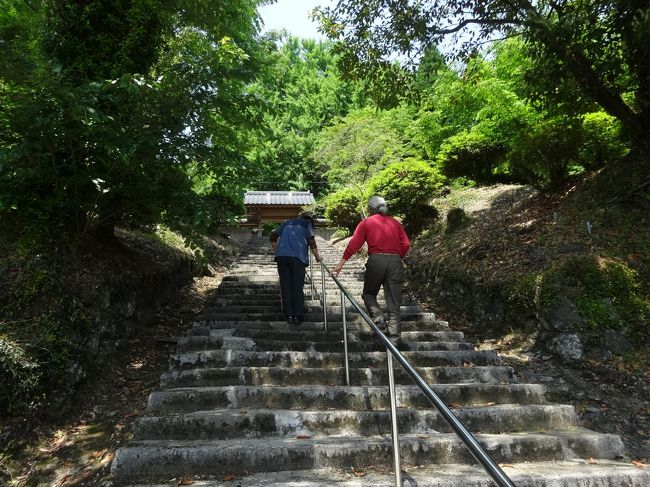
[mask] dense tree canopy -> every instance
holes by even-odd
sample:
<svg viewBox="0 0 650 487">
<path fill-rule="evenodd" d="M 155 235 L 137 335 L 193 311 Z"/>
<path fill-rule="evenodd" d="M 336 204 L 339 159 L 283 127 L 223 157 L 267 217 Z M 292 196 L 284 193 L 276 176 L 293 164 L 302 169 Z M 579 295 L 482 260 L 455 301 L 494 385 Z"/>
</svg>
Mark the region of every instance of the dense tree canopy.
<svg viewBox="0 0 650 487">
<path fill-rule="evenodd" d="M 527 0 L 491 0 L 487 1 L 437 0 L 420 1 L 406 0 L 340 0 L 335 7 L 321 9 L 321 25 L 330 38 L 339 40 L 343 64 L 349 72 L 362 72 L 382 67 L 396 52 L 414 56 L 427 46 L 445 43 L 460 57 L 464 58 L 489 40 L 504 36 L 521 36 L 525 41 L 530 53 L 547 76 L 541 79 L 556 87 L 570 76 L 580 94 L 597 102 L 606 111 L 620 120 L 638 142 L 642 142 L 650 129 L 650 51 L 647 46 L 650 33 L 650 4 L 644 0 L 600 0 L 582 1 L 570 0 L 531 2 Z M 539 93 L 551 98 L 553 90 L 541 89 Z M 566 94 L 561 90 L 556 90 L 552 96 Z"/>
<path fill-rule="evenodd" d="M 389 165 L 409 160 L 423 162 L 448 177 L 489 183 L 503 178 L 541 185 L 561 183 L 569 174 L 600 167 L 627 153 L 624 133 L 640 135 L 647 129 L 647 5 L 641 1 L 539 2 L 437 2 L 344 0 L 320 13 L 323 29 L 338 43 L 301 40 L 279 31 L 260 37 L 257 8 L 264 0 L 213 2 L 202 0 L 95 0 L 87 2 L 64 0 L 0 0 L 0 221 L 20 229 L 53 229 L 77 236 L 104 231 L 109 235 L 116 224 L 149 228 L 162 222 L 191 235 L 239 214 L 244 189 L 311 189 L 322 196 L 354 185 L 361 198 L 372 176 Z M 455 62 L 447 62 L 441 53 L 441 49 L 458 54 Z M 405 68 L 410 54 L 414 63 L 412 74 Z M 510 37 L 506 42 L 492 42 L 496 35 Z M 459 41 L 436 45 L 451 36 Z"/>
<path fill-rule="evenodd" d="M 80 236 L 93 231 L 110 231 L 117 224 L 147 225 L 165 221 L 173 225 L 204 224 L 230 214 L 222 210 L 239 203 L 239 189 L 232 180 L 230 168 L 241 166 L 247 139 L 244 133 L 255 122 L 249 109 L 256 101 L 246 93 L 246 85 L 253 79 L 259 57 L 257 0 L 240 0 L 235 2 L 98 0 L 90 2 L 54 1 L 29 2 L 4 0 L 0 15 L 0 44 L 8 55 L 2 57 L 5 69 L 0 74 L 0 142 L 0 210 L 3 221 L 58 228 Z M 213 185 L 205 185 L 205 178 L 213 180 Z"/>
<path fill-rule="evenodd" d="M 362 106 L 364 101 L 358 84 L 345 82 L 339 77 L 335 57 L 331 51 L 331 43 L 300 39 L 290 36 L 285 32 L 275 32 L 268 36 L 273 45 L 267 53 L 266 68 L 249 90 L 263 102 L 258 111 L 260 122 L 254 138 L 253 146 L 247 155 L 250 162 L 249 186 L 254 188 L 257 183 L 265 189 L 312 189 L 317 193 L 324 188 L 323 173 L 313 160 L 312 151 L 320 131 L 331 124 L 336 117 L 344 117 L 352 107 Z"/>
</svg>

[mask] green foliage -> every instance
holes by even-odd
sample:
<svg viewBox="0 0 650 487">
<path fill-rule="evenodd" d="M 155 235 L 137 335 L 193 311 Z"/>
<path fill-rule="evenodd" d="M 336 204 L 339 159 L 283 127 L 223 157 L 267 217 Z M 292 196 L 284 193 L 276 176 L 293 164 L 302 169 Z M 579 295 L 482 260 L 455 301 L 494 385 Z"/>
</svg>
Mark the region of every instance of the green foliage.
<svg viewBox="0 0 650 487">
<path fill-rule="evenodd" d="M 83 237 L 94 232 L 110 235 L 116 225 L 148 227 L 163 221 L 183 232 L 192 227 L 205 230 L 242 208 L 231 203 L 240 197 L 246 165 L 242 154 L 250 143 L 246 134 L 256 119 L 247 111 L 253 100 L 246 91 L 246 85 L 253 77 L 257 62 L 257 48 L 253 41 L 257 28 L 256 0 L 240 0 L 236 2 L 179 2 L 114 0 L 107 2 L 42 2 L 25 8 L 18 5 L 8 14 L 0 14 L 0 36 L 7 37 L 15 55 L 9 58 L 19 69 L 6 72 L 23 73 L 9 78 L 2 70 L 0 81 L 0 119 L 0 217 L 12 232 L 65 234 Z M 17 55 L 17 47 L 30 46 L 22 58 Z"/>
<path fill-rule="evenodd" d="M 44 30 L 43 48 L 47 56 L 60 66 L 65 77 L 71 80 L 98 80 L 119 78 L 125 73 L 146 73 L 156 60 L 166 37 L 172 29 L 172 12 L 166 9 L 165 0 L 142 0 L 135 2 L 128 0 L 91 0 L 86 2 L 62 1 L 50 2 L 47 6 L 47 13 Z"/>
<path fill-rule="evenodd" d="M 265 189 L 278 190 L 314 188 L 315 194 L 323 189 L 320 183 L 323 179 L 322 168 L 315 163 L 312 152 L 321 130 L 330 124 L 335 118 L 344 116 L 351 107 L 363 105 L 363 100 L 358 97 L 359 88 L 353 83 L 345 82 L 340 78 L 336 65 L 336 57 L 332 52 L 330 43 L 299 39 L 282 33 L 274 33 L 268 38 L 265 59 L 265 68 L 249 91 L 262 102 L 252 111 L 260 118 L 259 129 L 253 133 L 254 142 L 246 155 L 252 169 L 249 175 L 249 187 L 256 185 Z"/>
<path fill-rule="evenodd" d="M 429 0 L 396 7 L 394 1 L 340 0 L 335 7 L 320 8 L 321 27 L 329 38 L 339 41 L 339 49 L 346 54 L 345 71 L 351 73 L 364 72 L 365 67 L 382 66 L 398 52 L 416 58 L 412 53 L 422 53 L 427 46 L 448 44 L 446 36 L 456 41 L 453 49 L 457 59 L 467 59 L 474 55 L 488 39 L 518 36 L 524 39 L 535 68 L 536 99 L 544 103 L 554 103 L 559 110 L 552 113 L 572 116 L 585 109 L 593 100 L 610 114 L 619 119 L 639 144 L 643 144 L 650 127 L 650 86 L 647 82 L 650 63 L 650 52 L 647 48 L 647 33 L 650 29 L 650 8 L 645 0 L 618 1 L 614 0 L 595 0 L 587 2 L 521 2 L 446 0 Z M 450 25 L 450 12 L 455 13 Z"/>
<path fill-rule="evenodd" d="M 622 158 L 629 150 L 625 143 L 622 141 L 620 132 L 621 126 L 620 122 L 612 116 L 602 111 L 584 114 L 582 118 L 582 139 L 583 141 L 579 150 L 579 158 L 583 166 L 589 169 L 594 169 L 602 167 L 609 163 L 614 162 Z"/>
<path fill-rule="evenodd" d="M 55 392 L 65 390 L 78 381 L 73 364 L 83 362 L 87 352 L 86 342 L 91 324 L 85 305 L 77 298 L 61 290 L 58 281 L 40 267 L 42 263 L 36 262 L 34 268 L 28 266 L 21 269 L 21 276 L 14 285 L 12 295 L 0 310 L 2 316 L 9 317 L 7 321 L 0 323 L 0 384 L 11 386 L 3 390 L 9 391 L 0 403 L 0 414 L 22 415 L 39 410 Z"/>
<path fill-rule="evenodd" d="M 521 180 L 532 184 L 556 186 L 566 179 L 569 173 L 569 169 L 572 163 L 577 163 L 581 139 L 579 121 L 565 117 L 556 117 L 541 121 L 526 131 L 521 133 L 510 156 L 510 170 Z"/>
<path fill-rule="evenodd" d="M 446 182 L 446 178 L 435 168 L 433 168 L 423 161 L 415 159 L 407 159 L 401 162 L 393 163 L 372 178 L 368 186 L 368 194 L 377 194 L 385 198 L 393 214 L 402 216 L 407 232 L 414 235 L 420 232 L 423 227 L 437 219 L 437 212 L 429 204 L 430 200 L 436 195 Z"/>
<path fill-rule="evenodd" d="M 5 415 L 19 415 L 25 413 L 40 400 L 39 393 L 41 377 L 41 371 L 38 363 L 17 343 L 8 337 L 0 335 L 0 386 L 4 392 L 0 397 L 0 414 Z M 0 329 L 5 328 L 5 324 L 0 323 Z"/>
<path fill-rule="evenodd" d="M 505 156 L 512 147 L 516 138 L 534 119 L 534 111 L 514 91 L 517 87 L 514 74 L 505 70 L 502 65 L 510 61 L 502 58 L 512 55 L 512 49 L 496 49 L 497 58 L 491 63 L 477 56 L 471 58 L 461 76 L 449 70 L 440 72 L 417 120 L 414 124 L 414 139 L 422 146 L 427 157 L 438 162 L 447 176 L 454 177 L 465 176 L 483 183 L 490 182 L 500 173 L 509 174 Z"/>
<path fill-rule="evenodd" d="M 476 181 L 464 176 L 451 179 L 449 186 L 453 190 L 458 190 L 466 188 L 473 188 L 477 185 Z"/>
<path fill-rule="evenodd" d="M 507 153 L 507 148 L 501 142 L 476 131 L 462 132 L 447 139 L 442 145 L 437 157 L 437 163 L 441 168 L 443 173 L 450 178 L 466 177 L 484 183 L 490 182 L 494 172 Z"/>
<path fill-rule="evenodd" d="M 407 151 L 391 116 L 397 112 L 376 113 L 369 109 L 352 111 L 337 124 L 323 130 L 314 151 L 314 158 L 323 169 L 332 187 L 337 188 L 354 185 L 359 193 L 365 193 L 367 185 L 373 175 L 390 164 L 401 160 Z"/>
<path fill-rule="evenodd" d="M 619 262 L 602 258 L 586 257 L 571 257 L 561 261 L 541 273 L 527 275 L 515 283 L 510 285 L 509 296 L 509 304 L 515 309 L 532 311 L 542 316 L 556 306 L 563 295 L 570 296 L 575 303 L 581 320 L 573 325 L 585 333 L 599 333 L 609 328 L 623 331 L 640 344 L 649 337 L 648 333 L 650 322 L 650 302 L 643 292 L 638 274 L 627 266 Z"/>
<path fill-rule="evenodd" d="M 365 216 L 362 209 L 364 208 L 366 198 L 364 194 L 353 188 L 344 188 L 325 197 L 324 201 L 326 208 L 325 215 L 329 225 L 336 227 L 342 227 L 353 233 L 357 225 Z"/>
<path fill-rule="evenodd" d="M 508 305 L 519 312 L 532 312 L 542 315 L 552 309 L 559 301 L 560 294 L 559 273 L 559 269 L 556 267 L 540 273 L 529 274 L 505 287 L 508 289 Z"/>
<path fill-rule="evenodd" d="M 564 268 L 564 274 L 568 284 L 573 286 L 580 291 L 575 300 L 577 306 L 584 319 L 585 326 L 594 330 L 601 330 L 606 328 L 623 329 L 638 340 L 647 340 L 650 321 L 650 303 L 640 292 L 640 285 L 637 273 L 621 263 L 603 259 L 573 259 Z"/>
<path fill-rule="evenodd" d="M 262 226 L 262 235 L 265 236 L 269 236 L 273 230 L 277 229 L 280 225 L 273 223 L 264 223 Z"/>
</svg>

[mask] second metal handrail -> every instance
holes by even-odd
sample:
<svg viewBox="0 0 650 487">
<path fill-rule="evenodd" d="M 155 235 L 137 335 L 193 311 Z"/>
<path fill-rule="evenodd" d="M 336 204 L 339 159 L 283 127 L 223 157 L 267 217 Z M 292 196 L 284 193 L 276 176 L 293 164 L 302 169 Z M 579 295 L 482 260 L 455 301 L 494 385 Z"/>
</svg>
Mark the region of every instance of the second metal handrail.
<svg viewBox="0 0 650 487">
<path fill-rule="evenodd" d="M 334 276 L 326 265 L 321 260 L 321 276 L 322 302 L 325 328 L 327 332 L 327 306 L 325 290 L 325 271 L 331 276 L 341 292 L 341 309 L 344 337 L 346 385 L 349 385 L 349 374 L 345 298 L 349 300 L 352 305 L 376 334 L 387 349 L 389 384 L 391 400 L 391 417 L 396 485 L 401 487 L 401 475 L 399 453 L 399 441 L 397 427 L 396 402 L 392 358 L 397 360 L 432 404 L 436 407 L 445 420 L 465 444 L 473 456 L 482 466 L 499 487 L 516 487 L 506 474 L 481 446 L 476 439 L 465 427 L 394 345 L 384 334 L 339 280 Z M 311 277 L 313 287 L 313 273 Z"/>
</svg>

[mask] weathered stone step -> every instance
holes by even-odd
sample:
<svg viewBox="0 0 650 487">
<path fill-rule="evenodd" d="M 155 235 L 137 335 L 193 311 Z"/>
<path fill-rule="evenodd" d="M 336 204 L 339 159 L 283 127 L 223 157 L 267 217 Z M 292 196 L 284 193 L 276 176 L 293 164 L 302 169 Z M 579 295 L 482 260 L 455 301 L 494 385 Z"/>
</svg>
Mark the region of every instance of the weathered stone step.
<svg viewBox="0 0 650 487">
<path fill-rule="evenodd" d="M 231 473 L 287 471 L 326 467 L 345 468 L 391 464 L 392 444 L 389 436 L 342 436 L 306 439 L 288 438 L 239 439 L 222 441 L 142 441 L 118 450 L 112 465 L 112 476 L 118 482 L 133 481 L 155 477 L 167 479 L 179 474 L 221 476 Z M 526 434 L 476 435 L 477 440 L 497 463 L 512 463 L 524 458 L 528 461 L 566 460 L 573 457 L 614 459 L 621 454 L 622 446 L 619 438 L 613 435 L 600 435 L 589 431 L 579 432 L 555 432 L 543 434 Z M 438 434 L 425 437 L 404 434 L 400 438 L 400 456 L 405 463 L 418 464 L 476 463 L 474 459 L 459 438 L 452 434 Z"/>
<path fill-rule="evenodd" d="M 266 311 L 243 311 L 239 313 L 232 312 L 227 309 L 218 311 L 213 309 L 208 311 L 207 309 L 200 315 L 199 320 L 211 321 L 212 320 L 227 320 L 258 321 L 280 321 L 286 318 L 284 314 L 277 309 L 276 310 L 270 309 Z M 411 311 L 406 312 L 401 315 L 403 321 L 413 321 L 419 323 L 432 323 L 436 322 L 424 313 Z M 304 321 L 313 321 L 318 322 L 323 320 L 323 314 L 321 310 L 318 311 L 309 311 L 305 313 Z M 342 321 L 342 316 L 340 311 L 328 310 L 328 320 L 335 321 Z M 361 316 L 357 314 L 350 313 L 347 317 L 348 322 L 365 322 Z"/>
<path fill-rule="evenodd" d="M 342 337 L 335 341 L 315 341 L 299 340 L 295 341 L 240 337 L 228 334 L 223 336 L 206 336 L 202 335 L 178 338 L 177 347 L 178 352 L 196 352 L 204 350 L 230 349 L 235 350 L 262 351 L 285 351 L 331 353 L 341 353 L 344 348 Z M 351 352 L 362 352 L 385 351 L 385 347 L 380 342 L 378 338 L 368 338 L 364 340 L 358 340 L 350 335 L 347 348 Z M 448 344 L 437 342 L 415 342 L 404 340 L 402 349 L 406 350 L 412 347 L 420 351 L 440 351 Z"/>
<path fill-rule="evenodd" d="M 363 410 L 368 409 L 385 409 L 390 406 L 387 386 L 267 386 L 253 386 L 192 387 L 155 391 L 150 394 L 147 409 L 152 414 L 187 412 L 209 409 L 234 408 L 268 408 L 314 410 L 341 409 Z M 448 405 L 458 404 L 464 406 L 493 404 L 545 404 L 545 387 L 538 384 L 496 384 L 466 383 L 464 384 L 431 384 L 431 389 Z M 396 399 L 398 407 L 407 408 L 432 408 L 432 404 L 415 385 L 397 385 L 396 390 Z"/>
<path fill-rule="evenodd" d="M 639 469 L 629 463 L 606 460 L 586 460 L 577 459 L 559 462 L 532 462 L 510 463 L 503 470 L 517 487 L 647 487 L 650 483 L 650 469 Z M 334 469 L 330 468 L 282 472 L 268 472 L 243 476 L 235 476 L 235 481 L 209 480 L 195 480 L 192 487 L 388 487 L 395 487 L 395 479 L 392 473 L 381 473 L 375 468 L 365 470 L 349 466 L 343 469 Z M 404 473 L 402 477 L 404 487 L 491 487 L 495 485 L 481 467 L 462 464 L 447 464 L 439 466 L 420 465 L 410 466 L 403 465 Z M 148 487 L 169 487 L 177 483 L 166 483 L 155 485 L 148 484 Z M 129 487 L 145 487 L 133 485 Z"/>
<path fill-rule="evenodd" d="M 302 325 L 298 326 L 287 324 L 289 326 L 279 327 L 231 327 L 211 328 L 203 326 L 194 326 L 188 331 L 188 336 L 203 336 L 222 337 L 226 335 L 256 339 L 303 341 L 340 342 L 343 337 L 341 330 L 330 330 L 326 332 L 321 329 L 308 329 Z M 450 336 L 444 332 L 409 331 L 403 334 L 402 338 L 406 340 L 428 342 L 439 342 Z M 348 342 L 355 342 L 377 341 L 370 332 L 362 331 L 356 328 L 348 331 Z M 462 347 L 454 347 L 454 349 L 473 349 L 473 344 L 463 341 L 457 341 L 453 343 L 463 343 Z"/>
<path fill-rule="evenodd" d="M 202 314 L 206 316 L 224 314 L 236 314 L 257 313 L 262 314 L 267 313 L 271 314 L 276 313 L 283 313 L 278 300 L 272 304 L 269 303 L 261 305 L 256 300 L 250 304 L 231 304 L 220 306 L 208 306 L 204 308 Z M 313 304 L 309 301 L 305 301 L 305 308 L 306 316 L 312 316 L 317 314 L 319 318 L 322 316 L 322 306 L 319 304 Z M 403 317 L 419 314 L 420 310 L 418 306 L 402 305 L 401 310 Z M 338 304 L 334 306 L 328 306 L 328 315 L 337 316 L 340 320 L 341 308 Z M 355 313 L 355 310 L 350 306 L 345 308 L 347 313 Z"/>
<path fill-rule="evenodd" d="M 241 329 L 278 329 L 324 332 L 324 325 L 322 321 L 305 321 L 301 325 L 289 324 L 284 320 L 268 321 L 212 320 L 198 320 L 193 323 L 193 327 L 206 327 L 214 329 L 228 329 L 232 328 Z M 446 333 L 446 337 L 428 338 L 433 341 L 442 340 L 462 341 L 464 336 L 462 332 L 451 331 L 444 322 L 425 323 L 410 321 L 402 321 L 402 333 L 417 332 Z M 370 327 L 364 322 L 357 321 L 347 322 L 348 330 L 360 330 L 369 335 Z M 328 330 L 342 333 L 342 322 L 328 320 Z M 363 338 L 366 335 L 358 335 Z"/>
<path fill-rule="evenodd" d="M 200 335 L 185 336 L 178 339 L 177 351 L 181 352 L 230 348 L 237 350 L 262 350 L 266 347 L 277 351 L 282 350 L 295 350 L 299 351 L 312 350 L 318 352 L 343 352 L 343 339 L 341 335 L 332 337 L 329 341 L 312 341 L 300 340 L 291 342 L 274 340 L 253 339 L 246 337 L 240 337 L 234 332 L 229 332 L 229 328 L 217 331 L 227 332 L 219 335 L 213 329 L 210 336 Z M 366 332 L 361 333 L 349 332 L 348 341 L 349 350 L 360 351 L 383 351 L 384 347 L 377 337 L 372 337 Z M 405 339 L 405 347 L 418 347 L 423 350 L 435 350 L 436 342 L 430 342 L 417 345 Z"/>
<path fill-rule="evenodd" d="M 310 368 L 341 367 L 344 363 L 344 353 L 334 353 L 280 351 L 215 350 L 206 350 L 195 352 L 186 352 L 172 356 L 172 364 L 175 368 L 228 367 L 240 366 L 257 367 L 289 367 L 293 368 L 304 367 Z M 500 364 L 500 360 L 494 351 L 482 351 L 464 350 L 462 351 L 432 351 L 404 352 L 404 356 L 414 367 L 437 366 L 462 366 L 466 364 L 471 364 L 480 366 Z M 348 356 L 348 363 L 350 367 L 380 367 L 386 365 L 387 352 L 365 352 L 357 353 L 351 352 Z"/>
<path fill-rule="evenodd" d="M 158 417 L 151 416 L 138 419 L 133 429 L 136 440 L 177 439 L 197 439 L 262 438 L 271 435 L 286 437 L 308 436 L 319 437 L 330 435 L 391 435 L 390 410 L 357 411 L 347 410 L 309 411 L 297 410 L 250 410 L 216 410 Z M 470 431 L 480 431 L 485 434 L 493 433 L 532 431 L 566 430 L 577 427 L 577 417 L 573 407 L 566 405 L 500 405 L 482 407 L 453 409 L 454 413 Z M 425 434 L 452 433 L 451 428 L 436 410 L 398 410 L 397 414 L 399 434 Z"/>
<path fill-rule="evenodd" d="M 193 369 L 167 372 L 161 376 L 161 386 L 165 388 L 236 385 L 270 385 L 274 384 L 295 385 L 336 385 L 343 384 L 345 380 L 345 371 L 343 367 L 326 369 L 318 368 L 254 367 L 226 367 L 216 368 Z M 466 368 L 452 367 L 418 367 L 418 372 L 427 383 L 450 383 L 469 382 L 490 383 L 494 384 L 512 381 L 513 373 L 512 368 L 500 366 L 479 366 Z M 351 385 L 387 385 L 387 371 L 383 368 L 376 369 L 366 368 L 351 368 L 349 372 Z M 394 373 L 396 383 L 411 383 L 411 378 L 399 367 Z"/>
<path fill-rule="evenodd" d="M 199 328 L 220 329 L 250 329 L 273 330 L 292 330 L 324 332 L 324 327 L 322 322 L 305 322 L 298 326 L 294 324 L 289 324 L 284 320 L 271 322 L 249 321 L 236 321 L 228 320 L 210 321 L 201 320 L 193 322 L 193 327 Z M 418 333 L 427 333 L 423 336 L 429 341 L 464 341 L 464 333 L 457 331 L 452 331 L 446 327 L 439 329 L 441 325 L 437 324 L 424 324 L 412 322 L 402 322 L 402 336 L 405 337 L 411 332 Z M 366 323 L 359 327 L 357 323 L 350 323 L 347 330 L 362 330 L 366 335 L 359 334 L 360 338 L 368 335 L 369 326 Z M 342 322 L 332 322 L 328 320 L 328 330 L 331 332 L 342 333 Z"/>
</svg>

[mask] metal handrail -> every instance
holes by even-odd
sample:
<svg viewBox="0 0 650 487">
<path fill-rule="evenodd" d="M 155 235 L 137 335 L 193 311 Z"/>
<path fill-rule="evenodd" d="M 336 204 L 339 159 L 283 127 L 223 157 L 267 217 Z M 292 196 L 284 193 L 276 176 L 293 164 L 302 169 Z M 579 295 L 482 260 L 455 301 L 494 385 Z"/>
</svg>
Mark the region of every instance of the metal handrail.
<svg viewBox="0 0 650 487">
<path fill-rule="evenodd" d="M 465 427 L 462 423 L 451 411 L 389 339 L 384 334 L 339 280 L 321 260 L 322 289 L 324 293 L 324 276 L 325 270 L 334 281 L 342 294 L 341 300 L 342 308 L 341 313 L 345 316 L 344 295 L 376 334 L 387 350 L 391 399 L 391 411 L 393 431 L 393 441 L 396 485 L 401 487 L 401 478 L 399 470 L 399 447 L 398 443 L 394 386 L 394 380 L 392 380 L 392 356 L 400 363 L 419 388 L 440 413 L 456 434 L 465 444 L 473 456 L 482 466 L 499 487 L 516 487 L 513 482 L 481 446 L 475 438 Z M 347 360 L 347 336 L 345 336 L 346 366 L 346 376 L 348 367 Z M 324 295 L 322 303 L 326 314 L 326 301 Z"/>
</svg>

